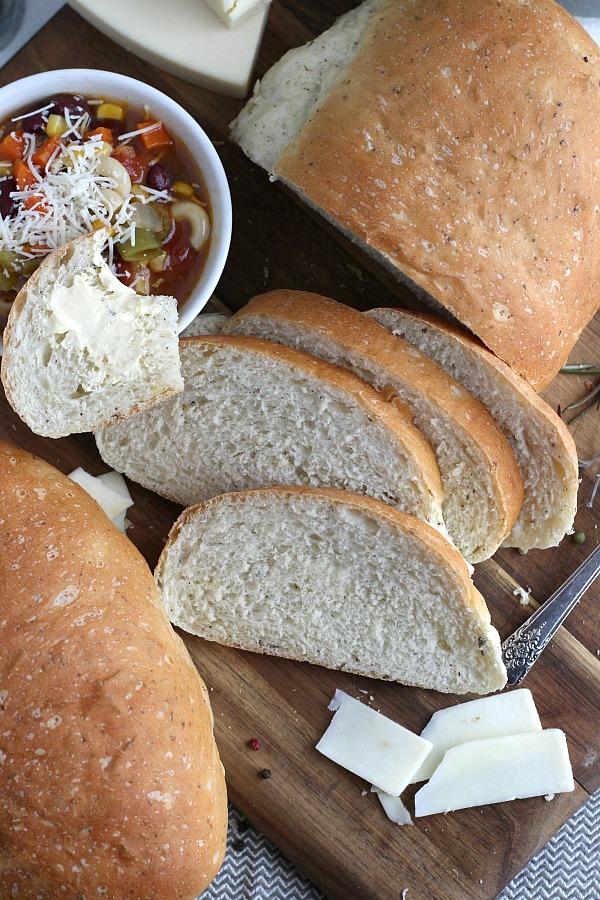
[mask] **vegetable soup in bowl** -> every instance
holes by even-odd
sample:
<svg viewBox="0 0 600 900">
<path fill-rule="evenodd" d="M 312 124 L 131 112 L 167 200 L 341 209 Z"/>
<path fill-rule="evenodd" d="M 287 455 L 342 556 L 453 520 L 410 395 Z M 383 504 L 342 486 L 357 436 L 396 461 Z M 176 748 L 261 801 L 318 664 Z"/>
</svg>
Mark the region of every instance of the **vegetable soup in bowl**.
<svg viewBox="0 0 600 900">
<path fill-rule="evenodd" d="M 4 326 L 13 298 L 46 255 L 78 236 L 99 228 L 107 228 L 106 259 L 118 278 L 142 294 L 168 294 L 178 299 L 180 331 L 188 325 L 208 301 L 224 267 L 231 237 L 231 200 L 225 173 L 212 143 L 196 121 L 172 99 L 140 81 L 114 73 L 97 70 L 72 69 L 53 71 L 30 76 L 0 89 L 0 331 Z"/>
</svg>

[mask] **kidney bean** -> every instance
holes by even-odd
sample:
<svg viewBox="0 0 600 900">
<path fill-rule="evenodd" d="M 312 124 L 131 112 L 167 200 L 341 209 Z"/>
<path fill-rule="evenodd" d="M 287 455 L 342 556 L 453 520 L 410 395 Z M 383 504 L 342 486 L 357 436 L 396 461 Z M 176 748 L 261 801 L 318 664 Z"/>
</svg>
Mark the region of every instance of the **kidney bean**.
<svg viewBox="0 0 600 900">
<path fill-rule="evenodd" d="M 44 132 L 46 124 L 46 120 L 41 112 L 39 112 L 29 116 L 22 120 L 22 126 L 25 132 L 32 133 L 34 134 Z"/>
<path fill-rule="evenodd" d="M 13 213 L 16 205 L 14 199 L 10 196 L 11 192 L 16 191 L 16 184 L 12 177 L 0 182 L 0 217 L 5 218 L 10 217 Z"/>
<path fill-rule="evenodd" d="M 91 116 L 91 110 L 86 100 L 80 96 L 69 94 L 59 94 L 53 98 L 53 107 L 48 111 L 52 114 L 64 116 L 67 110 L 72 119 L 80 117 L 84 112 Z"/>
<path fill-rule="evenodd" d="M 158 191 L 168 190 L 171 187 L 172 181 L 170 174 L 164 166 L 160 163 L 155 163 L 149 168 L 146 178 L 146 184 L 151 188 Z"/>
</svg>

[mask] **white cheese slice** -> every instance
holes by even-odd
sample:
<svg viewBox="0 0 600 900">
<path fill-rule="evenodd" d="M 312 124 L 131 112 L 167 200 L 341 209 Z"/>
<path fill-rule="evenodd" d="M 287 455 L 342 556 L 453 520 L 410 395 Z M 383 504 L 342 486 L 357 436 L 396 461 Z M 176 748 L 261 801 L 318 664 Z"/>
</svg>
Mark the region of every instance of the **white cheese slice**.
<svg viewBox="0 0 600 900">
<path fill-rule="evenodd" d="M 316 749 L 330 759 L 389 794 L 399 796 L 405 788 L 431 749 L 432 744 L 341 691 L 337 690 L 329 708 L 336 711 L 330 725 L 317 745 Z"/>
<path fill-rule="evenodd" d="M 419 817 L 461 809 L 531 797 L 573 791 L 574 783 L 565 734 L 556 728 L 541 731 L 484 739 L 461 744 L 448 750 L 429 782 L 418 791 L 415 797 L 415 816 Z"/>
<path fill-rule="evenodd" d="M 132 498 L 123 475 L 113 470 L 109 470 L 111 471 L 95 477 L 100 481 L 105 484 L 122 497 L 129 501 L 128 506 L 133 504 Z"/>
<path fill-rule="evenodd" d="M 421 736 L 432 743 L 433 749 L 411 781 L 413 783 L 429 779 L 442 760 L 447 750 L 454 746 L 470 741 L 501 736 L 543 730 L 530 689 L 520 689 L 514 691 L 478 699 L 440 710 L 433 715 L 429 723 L 422 732 Z"/>
<path fill-rule="evenodd" d="M 125 496 L 117 491 L 109 484 L 99 478 L 93 476 L 80 467 L 70 473 L 68 477 L 83 488 L 102 508 L 110 520 L 119 527 L 120 518 L 124 516 L 125 511 L 133 504 L 129 493 Z"/>
<path fill-rule="evenodd" d="M 219 17 L 229 28 L 233 28 L 253 14 L 257 12 L 263 7 L 267 5 L 268 0 L 204 0 L 208 7 L 216 13 Z"/>
<path fill-rule="evenodd" d="M 77 0 L 70 0 L 70 5 L 93 25 L 132 53 L 186 80 L 200 85 L 204 88 L 239 98 L 246 96 L 268 16 L 268 5 L 262 5 L 255 15 L 250 16 L 234 29 L 226 28 L 202 0 L 172 0 L 168 2 L 148 4 L 148 0 Z"/>
<path fill-rule="evenodd" d="M 376 793 L 387 816 L 393 823 L 400 825 L 412 825 L 413 821 L 408 811 L 400 798 L 386 793 L 373 785 L 371 791 Z"/>
</svg>

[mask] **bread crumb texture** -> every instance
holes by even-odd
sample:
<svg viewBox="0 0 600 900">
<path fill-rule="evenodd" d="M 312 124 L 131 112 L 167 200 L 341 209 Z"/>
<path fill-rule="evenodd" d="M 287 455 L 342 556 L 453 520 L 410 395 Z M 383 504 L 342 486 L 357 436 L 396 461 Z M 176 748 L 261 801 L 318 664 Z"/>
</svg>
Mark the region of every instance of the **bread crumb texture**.
<svg viewBox="0 0 600 900">
<path fill-rule="evenodd" d="M 471 581 L 466 563 L 455 549 L 431 526 L 373 499 L 338 490 L 297 487 L 266 489 L 228 494 L 186 510 L 175 525 L 155 572 L 160 593 L 171 622 L 192 633 L 232 646 L 305 661 L 374 677 L 455 693 L 485 693 L 502 688 L 506 680 L 498 634 L 490 624 L 489 611 Z"/>
<path fill-rule="evenodd" d="M 194 898 L 208 885 L 224 855 L 227 815 L 223 770 L 214 744 L 208 694 L 182 643 L 171 628 L 162 609 L 150 571 L 142 557 L 84 491 L 46 463 L 3 443 L 0 456 L 0 897 Z"/>
</svg>

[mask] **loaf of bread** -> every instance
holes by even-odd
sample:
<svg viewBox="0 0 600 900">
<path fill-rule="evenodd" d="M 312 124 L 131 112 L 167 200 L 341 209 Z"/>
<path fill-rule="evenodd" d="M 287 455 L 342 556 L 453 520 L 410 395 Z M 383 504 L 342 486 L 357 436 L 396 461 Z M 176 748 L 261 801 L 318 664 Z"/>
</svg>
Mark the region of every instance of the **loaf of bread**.
<svg viewBox="0 0 600 900">
<path fill-rule="evenodd" d="M 433 315 L 418 314 L 398 309 L 373 309 L 366 314 L 432 358 L 474 395 L 489 409 L 512 447 L 524 481 L 524 499 L 520 513 L 504 545 L 525 550 L 555 546 L 572 527 L 577 507 L 577 494 L 579 479 L 577 451 L 569 430 L 552 408 L 538 396 L 528 383 L 464 329 Z"/>
<path fill-rule="evenodd" d="M 391 335 L 388 331 L 352 308 L 315 294 L 280 290 L 256 297 L 224 325 L 226 333 L 251 334 L 277 341 L 352 370 L 380 390 L 398 397 L 410 407 L 416 424 L 433 446 L 440 470 L 444 492 L 443 512 L 449 535 L 468 562 L 478 562 L 491 556 L 509 533 L 520 510 L 523 497 L 523 484 L 513 452 L 488 410 L 440 367 L 408 343 Z"/>
<path fill-rule="evenodd" d="M 170 297 L 142 296 L 120 282 L 100 256 L 106 236 L 102 230 L 78 238 L 50 255 L 25 285 L 13 303 L 5 332 L 1 374 L 8 402 L 36 434 L 54 437 L 94 430 L 146 407 L 154 402 L 182 389 L 178 352 L 176 300 Z"/>
<path fill-rule="evenodd" d="M 331 489 L 297 488 L 272 488 L 225 495 L 186 510 L 174 525 L 155 572 L 159 592 L 171 621 L 185 630 L 211 640 L 254 651 L 303 660 L 356 673 L 454 693 L 485 693 L 503 688 L 506 678 L 498 635 L 490 623 L 488 608 L 470 580 L 468 567 L 458 552 L 432 527 L 371 498 Z"/>
<path fill-rule="evenodd" d="M 207 692 L 182 642 L 167 622 L 150 569 L 131 542 L 117 529 L 84 490 L 49 465 L 16 448 L 0 444 L 0 894 L 4 898 L 106 897 L 112 900 L 192 900 L 209 884 L 221 864 L 225 848 L 227 810 L 224 776 L 212 733 L 212 716 Z"/>
<path fill-rule="evenodd" d="M 419 293 L 442 305 L 483 339 L 484 343 L 538 389 L 550 382 L 600 303 L 600 181 L 596 135 L 600 133 L 599 48 L 569 13 L 552 0 L 420 0 L 417 7 L 406 0 L 368 0 L 311 43 L 287 53 L 256 86 L 254 95 L 233 124 L 232 135 L 249 157 L 290 186 Z"/>
<path fill-rule="evenodd" d="M 286 347 L 257 338 L 215 335 L 181 340 L 180 351 L 186 390 L 156 407 L 100 431 L 96 437 L 101 456 L 108 465 L 163 496 L 187 506 L 231 490 L 286 484 L 340 487 L 375 496 L 416 515 L 444 531 L 440 474 L 431 448 L 413 424 L 407 410 L 392 399 L 385 399 L 358 377 L 342 369 Z"/>
</svg>

